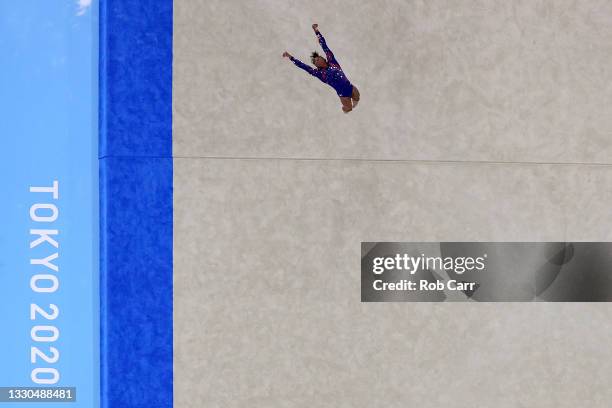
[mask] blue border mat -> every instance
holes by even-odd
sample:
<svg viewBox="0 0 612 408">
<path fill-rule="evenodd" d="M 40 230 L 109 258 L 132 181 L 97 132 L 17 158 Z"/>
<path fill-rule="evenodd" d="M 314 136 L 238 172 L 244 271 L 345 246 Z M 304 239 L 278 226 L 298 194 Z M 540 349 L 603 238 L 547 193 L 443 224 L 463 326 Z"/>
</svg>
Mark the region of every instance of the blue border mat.
<svg viewBox="0 0 612 408">
<path fill-rule="evenodd" d="M 152 3 L 135 0 L 100 0 L 100 116 L 100 157 L 113 156 L 121 156 L 172 157 L 172 60 L 173 0 L 158 0 Z"/>
<path fill-rule="evenodd" d="M 100 0 L 100 230 L 101 252 L 100 266 L 101 342 L 101 406 L 105 408 L 171 407 L 173 403 L 172 258 L 173 231 L 172 196 L 172 0 L 159 0 L 153 4 L 131 0 Z"/>
</svg>

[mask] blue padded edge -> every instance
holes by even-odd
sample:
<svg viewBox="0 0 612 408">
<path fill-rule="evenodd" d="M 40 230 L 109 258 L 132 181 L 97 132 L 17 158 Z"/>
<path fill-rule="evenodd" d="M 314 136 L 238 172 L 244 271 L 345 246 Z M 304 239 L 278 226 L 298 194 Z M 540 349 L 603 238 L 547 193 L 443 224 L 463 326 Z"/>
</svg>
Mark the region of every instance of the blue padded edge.
<svg viewBox="0 0 612 408">
<path fill-rule="evenodd" d="M 173 277 L 172 272 L 173 224 L 172 109 L 172 0 L 158 0 L 153 3 L 134 0 L 100 0 L 99 136 L 100 140 L 100 316 L 101 404 L 102 408 L 173 407 Z"/>
<path fill-rule="evenodd" d="M 134 0 L 100 0 L 100 51 L 99 60 L 100 68 L 99 87 L 100 102 L 99 119 L 101 127 L 107 131 L 100 134 L 99 157 L 116 156 L 172 157 L 172 60 L 173 0 L 157 0 L 153 2 Z"/>
<path fill-rule="evenodd" d="M 101 236 L 101 280 L 100 284 L 101 298 L 101 404 L 102 408 L 172 407 L 173 393 L 173 306 L 172 254 L 173 248 L 172 181 L 172 158 L 104 158 L 100 162 Z"/>
</svg>

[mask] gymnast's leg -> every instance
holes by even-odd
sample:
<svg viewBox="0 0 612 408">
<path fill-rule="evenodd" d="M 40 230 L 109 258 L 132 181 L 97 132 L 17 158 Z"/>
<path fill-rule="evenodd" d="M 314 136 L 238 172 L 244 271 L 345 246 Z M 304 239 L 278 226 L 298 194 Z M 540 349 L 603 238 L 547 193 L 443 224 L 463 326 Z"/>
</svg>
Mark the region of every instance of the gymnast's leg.
<svg viewBox="0 0 612 408">
<path fill-rule="evenodd" d="M 351 111 L 353 107 L 350 97 L 340 97 L 340 100 L 342 104 L 342 109 L 344 113 L 347 113 Z"/>
<path fill-rule="evenodd" d="M 356 88 L 358 87 L 353 86 L 353 89 L 351 97 L 353 106 L 354 109 L 356 107 L 360 99 L 360 94 L 358 89 Z"/>
</svg>

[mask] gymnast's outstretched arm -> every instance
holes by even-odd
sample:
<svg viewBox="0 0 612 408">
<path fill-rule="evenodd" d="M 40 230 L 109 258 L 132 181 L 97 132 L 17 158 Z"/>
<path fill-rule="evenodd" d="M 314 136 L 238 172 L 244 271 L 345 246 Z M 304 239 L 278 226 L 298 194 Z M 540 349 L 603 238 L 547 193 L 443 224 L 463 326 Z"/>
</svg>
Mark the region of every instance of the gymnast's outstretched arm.
<svg viewBox="0 0 612 408">
<path fill-rule="evenodd" d="M 335 64 L 339 65 L 339 64 L 334 55 L 327 45 L 326 40 L 318 29 L 318 24 L 313 24 L 312 27 L 324 52 L 325 52 L 328 62 L 329 63 Z"/>
<path fill-rule="evenodd" d="M 314 73 L 314 69 L 310 66 L 304 63 L 290 55 L 288 52 L 283 52 L 283 57 L 289 58 L 296 66 L 302 69 L 311 75 L 315 75 Z"/>
</svg>

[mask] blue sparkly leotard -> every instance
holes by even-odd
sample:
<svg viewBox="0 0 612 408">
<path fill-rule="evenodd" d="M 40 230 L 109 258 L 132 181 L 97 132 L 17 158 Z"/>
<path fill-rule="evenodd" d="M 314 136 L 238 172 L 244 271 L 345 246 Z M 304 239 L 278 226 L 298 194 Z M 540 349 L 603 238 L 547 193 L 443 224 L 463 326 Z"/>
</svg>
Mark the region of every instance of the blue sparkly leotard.
<svg viewBox="0 0 612 408">
<path fill-rule="evenodd" d="M 291 57 L 291 61 L 298 67 L 304 70 L 332 87 L 340 97 L 351 97 L 353 89 L 353 86 L 347 78 L 335 57 L 328 47 L 324 38 L 320 32 L 316 32 L 316 34 L 320 44 L 326 55 L 328 64 L 327 68 L 314 68 L 306 64 L 295 58 Z"/>
</svg>

